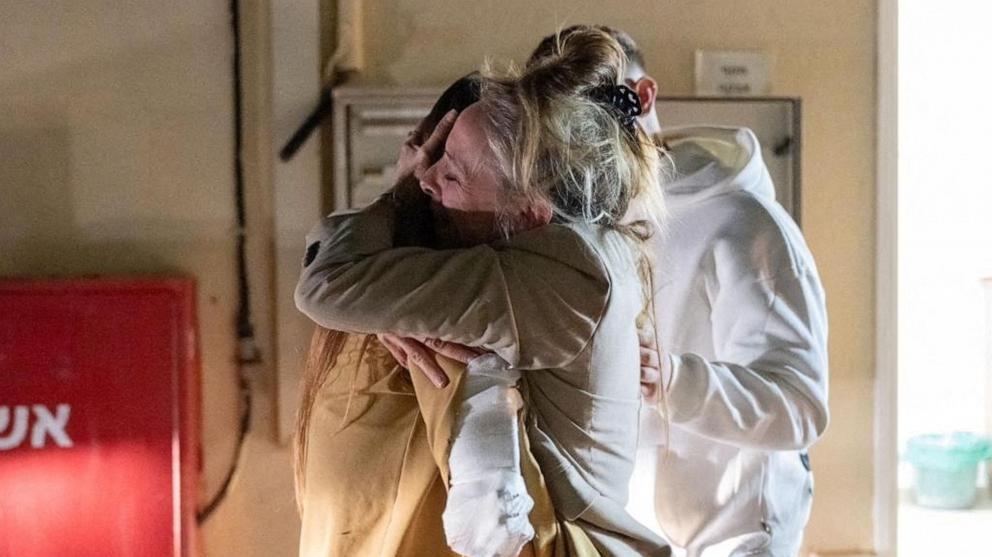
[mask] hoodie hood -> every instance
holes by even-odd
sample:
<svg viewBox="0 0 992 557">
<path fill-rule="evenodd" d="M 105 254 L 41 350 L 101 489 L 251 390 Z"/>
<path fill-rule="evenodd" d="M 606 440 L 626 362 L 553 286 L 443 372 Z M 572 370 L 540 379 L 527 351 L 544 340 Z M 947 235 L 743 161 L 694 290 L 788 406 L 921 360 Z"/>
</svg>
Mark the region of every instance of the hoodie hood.
<svg viewBox="0 0 992 557">
<path fill-rule="evenodd" d="M 757 196 L 775 200 L 774 186 L 762 157 L 760 145 L 754 133 L 749 128 L 709 126 L 693 126 L 663 129 L 662 136 L 668 147 L 674 167 L 674 177 L 664 182 L 666 204 L 673 209 L 718 195 L 740 191 L 749 192 Z"/>
</svg>

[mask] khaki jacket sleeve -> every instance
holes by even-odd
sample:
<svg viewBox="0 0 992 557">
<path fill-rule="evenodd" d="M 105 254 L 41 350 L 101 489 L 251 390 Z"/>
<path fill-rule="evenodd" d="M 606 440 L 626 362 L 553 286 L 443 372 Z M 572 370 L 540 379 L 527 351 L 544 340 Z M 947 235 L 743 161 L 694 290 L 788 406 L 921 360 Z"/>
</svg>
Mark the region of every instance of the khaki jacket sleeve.
<svg viewBox="0 0 992 557">
<path fill-rule="evenodd" d="M 297 307 L 314 321 L 327 328 L 363 333 L 388 333 L 406 336 L 434 338 L 489 349 L 519 369 L 560 368 L 576 357 L 589 342 L 605 310 L 610 291 L 608 275 L 601 260 L 587 241 L 569 227 L 553 225 L 516 235 L 507 241 L 465 249 L 437 250 L 415 247 L 393 248 L 396 210 L 388 198 L 383 198 L 361 211 L 328 216 L 307 235 L 307 254 L 295 295 Z"/>
</svg>

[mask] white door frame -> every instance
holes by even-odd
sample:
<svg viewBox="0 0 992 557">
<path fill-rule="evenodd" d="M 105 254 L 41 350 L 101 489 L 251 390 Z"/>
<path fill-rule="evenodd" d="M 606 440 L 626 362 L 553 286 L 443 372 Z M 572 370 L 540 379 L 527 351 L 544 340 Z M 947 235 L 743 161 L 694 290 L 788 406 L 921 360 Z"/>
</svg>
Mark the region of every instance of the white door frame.
<svg viewBox="0 0 992 557">
<path fill-rule="evenodd" d="M 879 556 L 895 557 L 897 553 L 898 487 L 897 481 L 898 463 L 897 419 L 898 321 L 897 286 L 898 210 L 898 0 L 878 0 L 877 25 L 877 51 L 876 215 L 876 349 L 874 455 L 874 525 L 875 547 Z"/>
</svg>

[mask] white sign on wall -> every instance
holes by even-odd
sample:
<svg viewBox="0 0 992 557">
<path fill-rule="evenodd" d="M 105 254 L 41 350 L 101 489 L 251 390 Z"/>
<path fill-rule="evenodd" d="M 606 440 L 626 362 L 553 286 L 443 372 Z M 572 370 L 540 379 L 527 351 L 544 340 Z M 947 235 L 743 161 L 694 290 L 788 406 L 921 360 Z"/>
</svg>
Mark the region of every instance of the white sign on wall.
<svg viewBox="0 0 992 557">
<path fill-rule="evenodd" d="M 700 96 L 765 96 L 771 93 L 771 70 L 768 56 L 760 52 L 736 51 L 709 51 L 697 50 L 695 58 L 695 72 L 696 94 Z"/>
</svg>

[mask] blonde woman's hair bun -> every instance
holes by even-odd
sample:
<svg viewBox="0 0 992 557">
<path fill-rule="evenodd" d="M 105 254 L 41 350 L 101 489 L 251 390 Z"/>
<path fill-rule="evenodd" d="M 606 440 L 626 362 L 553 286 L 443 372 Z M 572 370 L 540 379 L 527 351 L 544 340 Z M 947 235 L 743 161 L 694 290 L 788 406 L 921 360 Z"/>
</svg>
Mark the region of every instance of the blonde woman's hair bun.
<svg viewBox="0 0 992 557">
<path fill-rule="evenodd" d="M 581 27 L 557 36 L 553 44 L 543 56 L 532 59 L 524 69 L 497 70 L 490 64 L 483 71 L 481 102 L 486 113 L 491 147 L 509 193 L 542 199 L 550 203 L 557 221 L 592 223 L 626 229 L 624 222 L 633 199 L 652 199 L 649 210 L 639 211 L 649 218 L 661 212 L 658 149 L 639 127 L 633 124 L 640 107 L 636 94 L 621 84 L 627 62 L 623 48 L 609 33 L 594 27 Z"/>
</svg>

